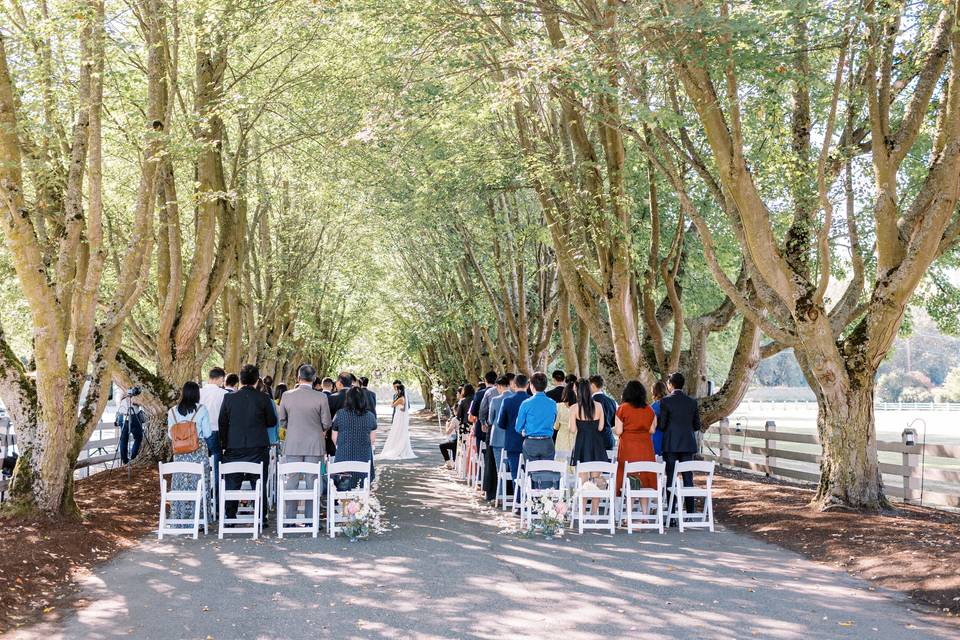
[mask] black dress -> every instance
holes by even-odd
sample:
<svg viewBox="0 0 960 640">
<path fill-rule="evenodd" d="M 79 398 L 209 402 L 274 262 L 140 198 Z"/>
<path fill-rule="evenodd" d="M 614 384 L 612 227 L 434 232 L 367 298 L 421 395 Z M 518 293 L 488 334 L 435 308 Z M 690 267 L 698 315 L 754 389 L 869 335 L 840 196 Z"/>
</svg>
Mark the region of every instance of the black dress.
<svg viewBox="0 0 960 640">
<path fill-rule="evenodd" d="M 604 435 L 599 429 L 599 420 L 584 420 L 576 419 L 577 430 L 576 437 L 571 457 L 572 462 L 609 462 L 606 448 Z"/>
</svg>

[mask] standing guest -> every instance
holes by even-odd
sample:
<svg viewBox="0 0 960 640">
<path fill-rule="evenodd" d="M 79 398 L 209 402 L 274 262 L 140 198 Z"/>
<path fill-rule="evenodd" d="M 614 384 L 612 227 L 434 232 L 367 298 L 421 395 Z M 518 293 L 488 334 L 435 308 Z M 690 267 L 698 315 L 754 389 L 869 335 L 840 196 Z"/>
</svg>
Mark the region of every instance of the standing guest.
<svg viewBox="0 0 960 640">
<path fill-rule="evenodd" d="M 672 487 L 675 466 L 677 462 L 692 461 L 697 450 L 696 433 L 701 430 L 701 422 L 697 401 L 683 392 L 685 382 L 684 375 L 675 371 L 668 379 L 668 389 L 670 393 L 660 401 L 660 421 L 663 434 L 663 457 L 666 467 L 667 482 Z M 683 480 L 684 486 L 693 486 L 692 472 L 684 472 Z M 684 509 L 691 513 L 694 509 L 694 498 L 686 498 Z"/>
<path fill-rule="evenodd" d="M 224 383 L 224 388 L 227 393 L 232 393 L 237 391 L 239 387 L 240 381 L 238 374 L 232 373 L 226 376 Z M 218 422 L 219 425 L 219 419 Z"/>
<path fill-rule="evenodd" d="M 334 418 L 332 428 L 333 438 L 337 451 L 335 462 L 352 461 L 371 463 L 376 439 L 377 420 L 375 414 L 368 409 L 368 400 L 360 387 L 353 387 L 347 389 L 343 405 Z M 356 487 L 364 477 L 361 473 L 340 474 L 333 479 L 339 491 L 347 491 Z M 371 464 L 370 483 L 375 479 L 373 464 Z"/>
<path fill-rule="evenodd" d="M 179 403 L 167 412 L 168 436 L 172 439 L 171 428 L 176 424 L 184 422 L 192 422 L 196 428 L 199 446 L 194 452 L 174 453 L 173 462 L 188 462 L 201 464 L 203 469 L 203 479 L 210 478 L 210 458 L 206 443 L 212 431 L 208 411 L 200 402 L 200 387 L 196 382 L 188 381 L 183 386 Z M 195 491 L 199 479 L 194 474 L 174 473 L 172 481 L 171 491 Z M 171 504 L 171 519 L 183 519 L 188 520 L 194 517 L 194 502 L 177 501 Z M 213 494 L 210 487 L 206 485 L 204 499 L 207 503 L 206 508 L 207 519 L 213 515 Z M 180 525 L 185 528 L 189 525 Z"/>
<path fill-rule="evenodd" d="M 313 389 L 313 383 L 316 378 L 316 368 L 306 363 L 298 369 L 297 387 L 281 395 L 279 407 L 279 421 L 281 429 L 285 430 L 284 462 L 305 462 L 315 464 L 319 463 L 325 452 L 325 432 L 332 426 L 332 419 L 326 395 Z M 286 480 L 285 489 L 296 489 L 299 485 L 301 474 L 292 474 Z M 286 504 L 286 518 L 294 518 L 299 505 L 291 501 Z M 314 477 L 307 474 L 304 478 L 308 489 L 313 489 Z M 307 502 L 305 515 L 308 519 L 312 517 L 312 504 Z"/>
<path fill-rule="evenodd" d="M 615 400 L 604 392 L 604 380 L 602 376 L 598 375 L 593 375 L 589 379 L 594 401 L 598 401 L 602 406 L 604 410 L 604 428 L 603 432 L 604 442 L 607 450 L 614 450 L 616 447 L 616 443 L 613 430 L 617 404 Z"/>
<path fill-rule="evenodd" d="M 499 417 L 503 401 L 507 396 L 510 391 L 510 385 L 514 377 L 513 373 L 506 373 L 496 381 L 497 390 L 489 405 L 490 429 L 490 446 L 492 450 L 496 466 L 498 470 L 504 447 L 506 434 L 504 429 L 499 426 Z"/>
<path fill-rule="evenodd" d="M 497 375 L 494 371 L 488 371 L 476 390 L 470 408 L 469 420 L 473 426 L 472 432 L 475 439 L 477 450 L 480 448 L 480 443 L 485 440 L 485 436 L 482 430 L 482 425 L 479 419 L 480 406 L 485 395 L 488 389 L 492 389 L 496 381 Z"/>
<path fill-rule="evenodd" d="M 455 430 L 446 434 L 449 438 L 438 446 L 444 459 L 444 466 L 449 469 L 453 468 L 453 462 L 456 458 L 457 452 L 458 434 L 462 431 L 463 427 L 461 423 L 459 431 Z M 453 411 L 453 415 L 459 422 L 459 414 L 464 398 L 463 394 L 464 388 L 462 386 L 457 388 L 456 397 L 456 401 Z M 395 384 L 394 403 L 397 397 Z"/>
<path fill-rule="evenodd" d="M 219 424 L 224 463 L 238 461 L 260 463 L 263 467 L 262 498 L 264 507 L 266 503 L 268 451 L 270 443 L 267 430 L 277 425 L 276 407 L 269 397 L 255 389 L 259 376 L 259 369 L 254 364 L 247 364 L 240 371 L 239 380 L 242 386 L 239 390 L 224 397 L 219 418 Z M 226 490 L 238 490 L 244 480 L 255 482 L 255 476 L 247 474 L 231 474 L 225 478 Z M 225 506 L 225 514 L 228 519 L 235 518 L 238 506 L 237 501 L 228 501 Z M 263 513 L 264 526 L 268 526 L 265 507 Z"/>
<path fill-rule="evenodd" d="M 376 416 L 377 412 L 377 397 L 375 393 L 368 388 L 369 382 L 369 378 L 364 376 L 359 378 L 359 385 L 366 397 L 368 410 Z"/>
<path fill-rule="evenodd" d="M 272 398 L 274 397 L 274 390 L 273 388 L 274 384 L 274 380 L 272 376 L 265 376 L 262 381 L 263 387 L 262 391 Z"/>
<path fill-rule="evenodd" d="M 331 415 L 335 418 L 339 410 L 344 406 L 347 392 L 352 386 L 352 378 L 350 372 L 341 372 L 338 377 L 335 383 L 336 391 L 329 396 L 329 404 Z M 336 448 L 335 441 L 332 436 L 332 431 L 328 431 L 326 439 L 326 447 L 328 455 L 333 456 L 336 454 Z"/>
<path fill-rule="evenodd" d="M 564 452 L 567 457 L 568 461 L 572 462 L 572 452 L 574 447 L 576 436 L 576 430 L 570 428 L 570 408 L 577 403 L 576 394 L 576 387 L 575 382 L 567 382 L 564 387 L 564 392 L 561 398 L 561 402 L 557 406 L 557 419 L 554 427 L 556 436 L 555 439 L 555 448 L 557 452 Z"/>
<path fill-rule="evenodd" d="M 552 388 L 546 391 L 546 395 L 556 403 L 560 404 L 564 392 L 566 375 L 564 371 L 558 369 L 552 372 L 551 376 L 553 384 Z"/>
<path fill-rule="evenodd" d="M 207 448 L 213 459 L 214 478 L 219 478 L 219 466 L 221 459 L 221 446 L 219 436 L 219 416 L 224 396 L 228 393 L 223 387 L 226 376 L 225 370 L 219 367 L 214 367 L 209 371 L 208 380 L 200 390 L 200 402 L 207 410 L 212 433 L 207 440 Z M 219 488 L 215 486 L 214 493 Z"/>
<path fill-rule="evenodd" d="M 280 383 L 275 386 L 274 395 L 274 400 L 279 404 L 283 396 L 288 390 L 287 384 Z"/>
<path fill-rule="evenodd" d="M 499 459 L 492 444 L 493 422 L 490 409 L 493 399 L 503 394 L 506 387 L 500 383 L 505 379 L 501 376 L 495 379 L 490 388 L 485 394 L 481 402 L 478 420 L 487 443 L 484 459 L 484 475 L 482 485 L 487 501 L 495 501 L 498 481 L 497 466 Z M 497 414 L 493 414 L 494 419 Z"/>
<path fill-rule="evenodd" d="M 455 408 L 455 415 L 458 419 L 460 423 L 460 433 L 469 433 L 470 428 L 469 423 L 469 410 L 475 395 L 475 390 L 472 384 L 466 383 L 461 388 L 460 399 Z"/>
<path fill-rule="evenodd" d="M 558 404 L 545 394 L 548 383 L 547 375 L 542 372 L 536 372 L 531 376 L 530 383 L 534 393 L 522 403 L 519 409 L 515 426 L 515 431 L 523 436 L 522 451 L 526 461 L 554 460 L 555 451 L 553 436 Z M 550 472 L 536 472 L 531 478 L 533 486 L 538 489 L 556 486 L 558 482 L 557 474 Z"/>
<path fill-rule="evenodd" d="M 577 404 L 571 406 L 569 412 L 569 426 L 576 434 L 571 460 L 575 464 L 581 462 L 609 461 L 607 457 L 605 439 L 602 432 L 606 429 L 605 410 L 602 403 L 596 399 L 592 391 L 590 380 L 580 379 L 577 384 L 576 391 Z"/>
<path fill-rule="evenodd" d="M 652 408 L 647 405 L 647 395 L 645 387 L 638 380 L 630 380 L 625 387 L 621 403 L 616 412 L 615 430 L 619 438 L 617 461 L 617 494 L 621 495 L 622 491 L 624 463 L 629 462 L 655 462 L 655 456 L 651 436 L 656 430 L 657 420 Z M 643 488 L 656 489 L 656 473 L 645 473 L 635 474 Z M 648 499 L 641 499 L 641 508 L 646 514 L 648 503 Z"/>
<path fill-rule="evenodd" d="M 335 383 L 333 379 L 329 377 L 325 377 L 320 383 L 321 388 L 324 394 L 329 398 L 333 393 L 335 389 Z"/>
<path fill-rule="evenodd" d="M 658 380 L 654 384 L 652 388 L 652 396 L 654 401 L 651 405 L 651 408 L 654 412 L 659 422 L 660 415 L 660 402 L 667 394 L 667 387 L 662 381 Z M 662 456 L 662 443 L 663 433 L 659 425 L 652 437 L 655 455 L 659 457 Z"/>
<path fill-rule="evenodd" d="M 609 462 L 606 450 L 606 441 L 603 433 L 606 423 L 604 406 L 593 393 L 592 383 L 587 379 L 580 379 L 576 386 L 577 404 L 570 407 L 569 426 L 577 432 L 573 451 L 571 455 L 571 463 L 575 465 L 581 462 Z M 582 481 L 593 480 L 600 489 L 607 488 L 600 473 L 583 474 Z M 599 510 L 599 500 L 590 500 L 594 514 Z"/>
<path fill-rule="evenodd" d="M 137 457 L 141 449 L 146 419 L 142 408 L 138 401 L 136 396 L 126 395 L 119 403 L 116 411 L 115 426 L 121 428 L 118 443 L 118 448 L 122 464 L 125 465 Z M 131 450 L 129 442 L 132 435 L 133 441 Z"/>
<path fill-rule="evenodd" d="M 506 453 L 512 480 L 516 481 L 519 469 L 519 459 L 523 446 L 523 437 L 516 429 L 517 420 L 521 404 L 529 397 L 526 391 L 529 383 L 527 376 L 518 373 L 510 385 L 510 392 L 506 394 L 502 401 L 497 424 L 505 433 L 503 447 Z"/>
</svg>

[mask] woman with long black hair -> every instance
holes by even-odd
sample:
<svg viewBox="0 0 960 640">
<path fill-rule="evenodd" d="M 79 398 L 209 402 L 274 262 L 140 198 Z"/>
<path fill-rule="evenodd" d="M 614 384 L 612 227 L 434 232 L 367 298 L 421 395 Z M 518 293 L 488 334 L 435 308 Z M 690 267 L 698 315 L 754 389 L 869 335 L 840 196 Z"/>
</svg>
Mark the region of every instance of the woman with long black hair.
<svg viewBox="0 0 960 640">
<path fill-rule="evenodd" d="M 200 404 L 200 386 L 195 382 L 189 381 L 184 384 L 178 404 L 170 409 L 167 416 L 168 428 L 168 437 L 172 437 L 170 430 L 176 423 L 191 422 L 196 426 L 199 447 L 193 452 L 174 453 L 173 462 L 189 462 L 203 464 L 203 478 L 206 482 L 207 516 L 209 520 L 214 513 L 213 490 L 209 483 L 210 473 L 210 460 L 206 441 L 212 434 L 209 416 L 206 407 Z M 199 479 L 193 475 L 174 473 L 171 491 L 195 491 Z M 170 518 L 188 520 L 194 517 L 194 502 L 177 501 L 171 504 Z M 189 525 L 173 525 L 186 527 Z"/>
<path fill-rule="evenodd" d="M 346 393 L 343 407 L 337 412 L 332 425 L 332 437 L 336 447 L 335 462 L 347 461 L 370 462 L 373 458 L 373 449 L 376 439 L 377 420 L 375 414 L 370 411 L 363 391 L 357 387 L 351 387 Z M 344 491 L 350 490 L 357 486 L 362 478 L 362 474 L 351 473 L 335 479 L 338 489 Z M 371 467 L 370 481 L 373 481 L 375 473 Z"/>
</svg>

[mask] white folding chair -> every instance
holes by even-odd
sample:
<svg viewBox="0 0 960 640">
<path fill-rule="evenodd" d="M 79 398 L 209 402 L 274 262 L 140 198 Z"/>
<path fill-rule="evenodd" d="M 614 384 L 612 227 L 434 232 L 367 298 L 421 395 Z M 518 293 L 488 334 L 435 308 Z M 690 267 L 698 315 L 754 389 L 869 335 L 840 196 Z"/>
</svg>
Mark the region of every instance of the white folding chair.
<svg viewBox="0 0 960 640">
<path fill-rule="evenodd" d="M 645 462 L 628 462 L 624 464 L 623 474 L 623 484 L 621 488 L 621 513 L 620 522 L 626 521 L 628 533 L 632 534 L 634 529 L 658 529 L 660 534 L 664 534 L 664 483 L 665 463 Z M 656 488 L 643 487 L 639 489 L 632 489 L 628 478 L 631 473 L 654 473 L 656 477 Z M 656 513 L 646 512 L 640 506 L 642 498 L 647 500 Z"/>
<path fill-rule="evenodd" d="M 202 464 L 193 462 L 173 462 L 169 463 L 159 463 L 160 486 L 161 490 L 158 537 L 161 541 L 164 535 L 191 535 L 197 540 L 202 517 L 204 533 L 208 533 L 207 516 L 206 484 Z M 197 483 L 195 488 L 190 490 L 170 490 L 165 476 L 176 473 L 197 476 Z M 167 518 L 166 513 L 167 504 L 171 505 L 175 502 L 194 502 L 193 518 L 188 519 L 180 518 Z M 177 527 L 168 525 L 192 525 L 188 527 Z"/>
<path fill-rule="evenodd" d="M 467 448 L 468 440 L 463 433 L 458 433 L 457 448 L 457 453 L 455 463 L 455 476 L 458 480 L 465 481 L 467 476 L 467 459 L 469 455 L 468 446 Z"/>
<path fill-rule="evenodd" d="M 254 539 L 258 538 L 262 528 L 262 515 L 263 467 L 262 463 L 246 462 L 221 462 L 220 467 L 219 490 L 219 509 L 220 515 L 218 536 L 221 540 L 225 533 L 252 533 Z M 241 473 L 257 476 L 250 489 L 243 488 L 231 490 L 226 489 L 225 479 L 227 475 Z M 253 505 L 250 513 L 242 512 L 239 508 L 235 517 L 230 519 L 226 518 L 225 502 L 234 501 L 248 501 Z M 251 525 L 249 526 L 236 526 L 226 529 L 225 525 Z"/>
<path fill-rule="evenodd" d="M 577 479 L 572 512 L 572 518 L 578 521 L 578 529 L 581 535 L 584 529 L 608 529 L 611 534 L 615 534 L 616 520 L 616 489 L 615 485 L 616 473 L 616 464 L 611 462 L 582 462 L 577 464 Z M 597 473 L 606 483 L 606 488 L 593 488 L 584 486 L 586 482 L 596 483 L 598 479 L 590 476 Z M 597 513 L 588 513 L 587 500 L 594 500 L 598 502 Z"/>
<path fill-rule="evenodd" d="M 278 490 L 276 482 L 277 480 L 277 475 L 276 471 L 280 462 L 279 445 L 275 444 L 269 447 L 268 467 L 267 476 L 267 512 L 277 504 Z"/>
<path fill-rule="evenodd" d="M 276 511 L 277 517 L 277 532 L 279 538 L 283 538 L 285 533 L 311 533 L 314 538 L 318 536 L 320 517 L 319 513 L 320 509 L 321 464 L 304 462 L 279 463 L 277 470 L 276 484 L 278 495 Z M 286 483 L 289 476 L 301 476 L 305 476 L 301 481 L 305 488 L 286 489 Z M 292 518 L 286 517 L 286 507 L 289 502 L 296 503 L 298 510 Z M 304 515 L 300 516 L 298 506 L 302 500 L 304 504 Z M 308 510 L 312 513 L 310 518 L 305 515 Z M 309 528 L 303 528 L 298 525 L 308 524 Z M 312 479 L 312 488 L 307 488 L 310 484 Z"/>
<path fill-rule="evenodd" d="M 672 520 L 677 520 L 681 534 L 686 527 L 708 528 L 712 533 L 714 529 L 714 515 L 712 505 L 712 482 L 715 466 L 714 461 L 689 461 L 676 463 L 672 485 L 668 490 L 669 494 L 668 525 Z M 704 498 L 704 511 L 685 512 L 684 498 Z M 690 472 L 694 474 L 694 486 L 688 487 L 683 485 L 682 476 L 683 472 Z M 701 487 L 696 486 L 696 473 L 706 473 L 705 485 Z"/>
<path fill-rule="evenodd" d="M 336 532 L 341 529 L 340 524 L 349 518 L 343 514 L 338 513 L 338 506 L 352 500 L 370 498 L 370 480 L 372 472 L 372 462 L 345 461 L 328 464 L 327 471 L 327 530 L 330 538 L 335 537 Z M 360 473 L 365 474 L 359 485 L 353 489 L 346 491 L 341 491 L 336 488 L 333 476 L 338 474 L 348 472 Z"/>
<path fill-rule="evenodd" d="M 498 504 L 502 505 L 502 509 L 505 511 L 514 505 L 513 494 L 508 494 L 507 487 L 511 477 L 506 450 L 501 450 L 501 454 L 498 467 L 497 490 L 494 507 Z"/>
<path fill-rule="evenodd" d="M 540 515 L 533 511 L 533 501 L 539 497 L 548 496 L 558 501 L 566 501 L 567 466 L 565 461 L 548 460 L 528 461 L 525 467 L 524 482 L 520 518 L 520 524 L 521 530 L 525 525 L 528 527 L 532 526 L 534 521 L 540 519 Z M 534 474 L 540 472 L 549 472 L 557 474 L 557 487 L 545 488 L 534 488 Z"/>
<path fill-rule="evenodd" d="M 483 473 L 485 462 L 484 458 L 486 446 L 487 446 L 485 442 L 480 442 L 479 447 L 475 448 L 472 479 L 471 482 L 471 487 L 475 489 L 482 489 L 483 477 Z"/>
<path fill-rule="evenodd" d="M 512 504 L 514 508 L 520 507 L 521 501 L 522 488 L 525 481 L 525 459 L 522 453 L 520 453 L 518 461 L 518 468 L 517 477 L 514 481 L 514 490 Z"/>
</svg>

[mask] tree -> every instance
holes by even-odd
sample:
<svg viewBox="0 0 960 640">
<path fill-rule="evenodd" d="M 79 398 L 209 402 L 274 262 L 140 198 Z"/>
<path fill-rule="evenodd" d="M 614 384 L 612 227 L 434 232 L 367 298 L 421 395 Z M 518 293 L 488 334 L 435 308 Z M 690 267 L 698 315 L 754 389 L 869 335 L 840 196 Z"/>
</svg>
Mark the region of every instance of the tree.
<svg viewBox="0 0 960 640">
<path fill-rule="evenodd" d="M 77 86 L 76 113 L 69 135 L 65 131 L 53 94 L 63 89 L 53 75 L 54 39 L 42 26 L 55 27 L 53 19 L 28 15 L 18 4 L 15 25 L 40 63 L 42 103 L 39 115 L 26 107 L 15 85 L 8 50 L 13 41 L 0 33 L 0 196 L 3 206 L 0 224 L 22 292 L 30 308 L 36 378 L 29 378 L 0 331 L 0 393 L 16 427 L 20 454 L 11 484 L 12 510 L 78 516 L 73 494 L 73 468 L 81 448 L 95 428 L 105 404 L 114 359 L 121 342 L 123 325 L 141 290 L 152 238 L 152 220 L 158 161 L 165 118 L 157 55 L 149 55 L 146 106 L 140 176 L 130 238 L 112 290 L 103 283 L 107 251 L 104 245 L 102 128 L 105 44 L 103 2 L 89 1 L 79 6 L 79 61 L 69 80 Z M 149 53 L 153 42 L 149 22 L 156 20 L 157 3 L 148 1 L 139 7 L 148 22 L 146 45 Z M 44 131 L 41 141 L 33 138 L 31 131 Z"/>
</svg>

